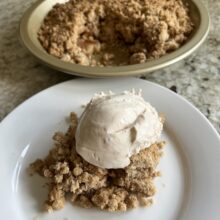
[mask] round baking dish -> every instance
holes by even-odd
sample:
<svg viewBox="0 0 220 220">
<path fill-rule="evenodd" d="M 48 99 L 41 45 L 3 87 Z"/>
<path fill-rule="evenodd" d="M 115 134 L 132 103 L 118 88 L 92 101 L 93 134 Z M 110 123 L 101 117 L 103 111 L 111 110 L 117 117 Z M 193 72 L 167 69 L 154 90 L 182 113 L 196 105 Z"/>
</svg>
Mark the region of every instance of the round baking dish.
<svg viewBox="0 0 220 220">
<path fill-rule="evenodd" d="M 42 62 L 47 65 L 53 68 L 63 72 L 75 75 L 83 76 L 88 77 L 105 77 L 128 76 L 132 76 L 154 71 L 163 68 L 176 62 L 188 56 L 200 46 L 205 39 L 208 33 L 209 27 L 209 16 L 206 8 L 200 0 L 185 0 L 189 5 L 190 15 L 195 25 L 194 30 L 189 39 L 185 44 L 176 50 L 163 56 L 160 58 L 141 64 L 130 65 L 122 66 L 102 67 L 98 67 L 84 66 L 76 64 L 65 62 L 47 53 L 42 47 L 37 38 L 37 33 L 43 20 L 46 15 L 56 3 L 63 3 L 68 0 L 39 0 L 30 7 L 25 13 L 21 20 L 20 24 L 20 28 L 19 32 L 21 41 L 26 48 L 36 57 Z"/>
</svg>

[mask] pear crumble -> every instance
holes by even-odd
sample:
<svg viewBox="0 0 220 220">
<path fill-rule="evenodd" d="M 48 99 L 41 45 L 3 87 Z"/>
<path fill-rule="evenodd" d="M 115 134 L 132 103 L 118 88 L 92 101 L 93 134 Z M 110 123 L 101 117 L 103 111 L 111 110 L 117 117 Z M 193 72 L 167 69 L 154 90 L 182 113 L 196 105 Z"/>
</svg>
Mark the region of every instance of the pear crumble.
<svg viewBox="0 0 220 220">
<path fill-rule="evenodd" d="M 155 170 L 163 153 L 164 142 L 152 144 L 149 148 L 144 149 L 131 157 L 131 163 L 126 167 L 122 169 L 105 169 L 97 167 L 85 161 L 75 150 L 75 133 L 77 125 L 77 117 L 75 113 L 71 113 L 70 118 L 70 125 L 66 133 L 57 132 L 54 136 L 54 146 L 44 160 L 38 159 L 30 165 L 29 170 L 30 174 L 38 173 L 43 177 L 48 179 L 48 198 L 44 204 L 44 210 L 50 212 L 63 208 L 67 199 L 73 203 L 82 207 L 87 208 L 95 207 L 112 212 L 117 211 L 123 211 L 140 206 L 150 206 L 153 202 L 153 197 L 156 192 L 156 189 L 153 180 L 160 175 L 160 171 Z"/>
<path fill-rule="evenodd" d="M 38 32 L 38 38 L 43 48 L 50 54 L 64 61 L 89 66 L 114 66 L 144 63 L 152 59 L 158 58 L 178 48 L 186 42 L 190 35 L 193 29 L 193 23 L 189 15 L 189 10 L 188 5 L 181 0 L 87 0 L 71 0 L 62 4 L 56 4 L 49 12 L 46 16 Z"/>
</svg>

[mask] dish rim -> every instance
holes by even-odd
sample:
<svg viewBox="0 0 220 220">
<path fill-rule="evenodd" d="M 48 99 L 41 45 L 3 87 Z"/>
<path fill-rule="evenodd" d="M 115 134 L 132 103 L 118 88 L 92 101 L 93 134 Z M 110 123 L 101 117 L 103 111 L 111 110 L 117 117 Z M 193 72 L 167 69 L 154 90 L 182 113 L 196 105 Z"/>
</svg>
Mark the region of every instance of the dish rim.
<svg viewBox="0 0 220 220">
<path fill-rule="evenodd" d="M 28 26 L 29 21 L 33 13 L 41 4 L 45 2 L 44 0 L 38 0 L 26 10 L 20 22 L 19 29 L 19 40 L 29 52 L 41 62 L 46 65 L 62 72 L 68 73 L 74 75 L 88 77 L 106 77 L 129 76 L 133 76 L 154 71 L 166 67 L 179 61 L 185 58 L 195 51 L 204 41 L 208 35 L 210 24 L 210 20 L 207 8 L 205 6 L 200 0 L 187 0 L 195 5 L 199 13 L 200 19 L 200 23 L 197 29 L 190 40 L 176 50 L 159 58 L 142 64 L 128 65 L 123 66 L 101 67 L 97 67 L 85 66 L 71 63 L 63 61 L 49 54 L 45 51 L 41 50 L 37 47 L 33 41 L 31 36 L 29 35 Z"/>
</svg>

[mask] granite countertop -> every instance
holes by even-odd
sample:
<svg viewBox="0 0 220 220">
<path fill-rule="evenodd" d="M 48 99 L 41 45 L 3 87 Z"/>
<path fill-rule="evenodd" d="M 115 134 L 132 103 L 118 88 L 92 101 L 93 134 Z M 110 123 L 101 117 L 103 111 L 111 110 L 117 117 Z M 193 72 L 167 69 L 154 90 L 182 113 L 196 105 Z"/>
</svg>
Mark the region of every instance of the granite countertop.
<svg viewBox="0 0 220 220">
<path fill-rule="evenodd" d="M 19 104 L 32 95 L 50 86 L 60 82 L 75 78 L 73 76 L 58 72 L 41 64 L 24 49 L 19 43 L 17 34 L 18 30 L 19 20 L 26 9 L 31 5 L 34 0 L 1 0 L 0 3 L 0 118 L 1 120 Z M 203 0 L 208 8 L 211 18 L 211 26 L 210 33 L 206 41 L 194 54 L 182 61 L 165 69 L 154 72 L 141 77 L 142 78 L 158 83 L 173 90 L 187 99 L 200 109 L 220 133 L 220 37 L 219 33 L 220 29 L 220 18 L 219 14 L 220 4 L 220 0 Z"/>
</svg>

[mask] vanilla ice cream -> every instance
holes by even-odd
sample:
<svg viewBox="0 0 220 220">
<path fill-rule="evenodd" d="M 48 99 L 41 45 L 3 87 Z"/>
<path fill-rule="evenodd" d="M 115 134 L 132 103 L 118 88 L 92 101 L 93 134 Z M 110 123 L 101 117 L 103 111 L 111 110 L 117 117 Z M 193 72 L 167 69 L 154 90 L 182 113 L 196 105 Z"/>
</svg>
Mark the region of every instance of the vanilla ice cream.
<svg viewBox="0 0 220 220">
<path fill-rule="evenodd" d="M 163 125 L 157 112 L 152 106 L 143 99 L 140 92 L 135 92 L 134 90 L 130 92 L 126 91 L 120 94 L 115 94 L 111 93 L 107 94 L 103 93 L 97 94 L 93 97 L 80 117 L 78 126 L 76 132 L 76 149 L 77 153 L 90 163 L 96 166 L 104 168 L 123 168 L 130 164 L 130 157 L 134 154 L 138 153 L 141 149 L 146 148 L 157 141 L 161 133 Z"/>
</svg>

